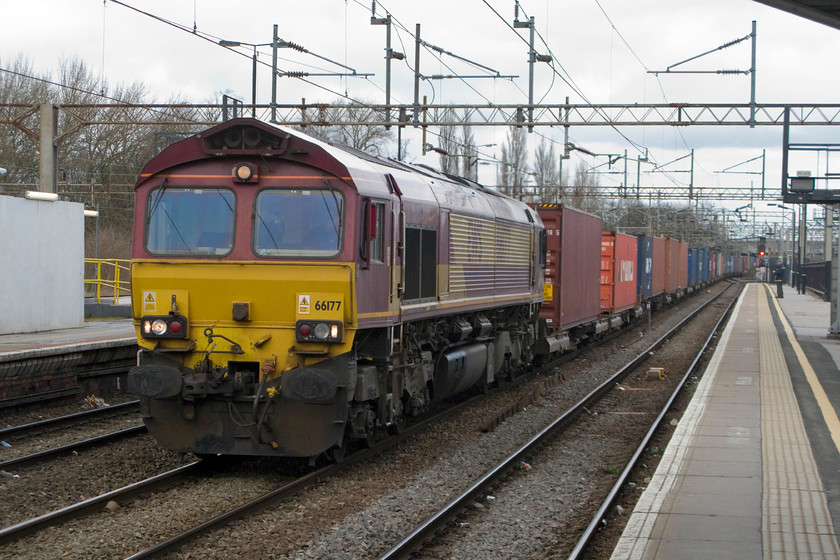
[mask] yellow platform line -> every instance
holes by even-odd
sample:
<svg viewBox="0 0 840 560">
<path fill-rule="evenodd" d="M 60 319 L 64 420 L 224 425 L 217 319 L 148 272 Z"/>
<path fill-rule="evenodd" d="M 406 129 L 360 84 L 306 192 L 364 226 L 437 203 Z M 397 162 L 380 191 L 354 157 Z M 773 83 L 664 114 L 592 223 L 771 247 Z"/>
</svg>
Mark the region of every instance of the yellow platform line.
<svg viewBox="0 0 840 560">
<path fill-rule="evenodd" d="M 774 324 L 766 292 L 756 289 L 758 320 L 760 368 L 762 463 L 763 467 L 762 520 L 763 558 L 772 560 L 794 558 L 840 559 L 840 550 L 834 532 L 823 486 L 813 457 L 813 453 L 802 419 L 777 331 Z M 798 356 L 803 367 L 808 363 L 803 353 Z M 783 320 L 788 336 L 792 338 L 788 324 Z"/>
</svg>

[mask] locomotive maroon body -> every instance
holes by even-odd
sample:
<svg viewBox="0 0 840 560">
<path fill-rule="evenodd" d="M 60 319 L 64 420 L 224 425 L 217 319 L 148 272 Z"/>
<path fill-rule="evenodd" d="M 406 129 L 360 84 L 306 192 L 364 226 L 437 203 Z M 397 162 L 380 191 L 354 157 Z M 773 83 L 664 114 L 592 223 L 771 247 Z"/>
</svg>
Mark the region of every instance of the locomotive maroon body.
<svg viewBox="0 0 840 560">
<path fill-rule="evenodd" d="M 544 231 L 538 214 L 526 205 L 471 182 L 326 144 L 297 132 L 248 119 L 236 119 L 174 144 L 147 164 L 136 186 L 132 303 L 141 351 L 129 378 L 129 390 L 141 396 L 143 417 L 151 433 L 166 446 L 181 452 L 315 457 L 324 452 L 341 455 L 349 439 L 373 440 L 379 431 L 396 428 L 405 417 L 423 412 L 431 402 L 521 371 L 532 361 L 541 299 Z"/>
</svg>

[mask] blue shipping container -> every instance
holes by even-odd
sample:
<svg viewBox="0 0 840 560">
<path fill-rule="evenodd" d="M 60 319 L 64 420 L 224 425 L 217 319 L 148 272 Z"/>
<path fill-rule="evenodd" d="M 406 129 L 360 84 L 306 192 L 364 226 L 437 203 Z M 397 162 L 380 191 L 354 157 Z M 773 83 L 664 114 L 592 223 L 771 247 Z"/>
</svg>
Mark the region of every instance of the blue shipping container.
<svg viewBox="0 0 840 560">
<path fill-rule="evenodd" d="M 701 249 L 701 255 L 699 259 L 700 273 L 699 277 L 700 281 L 707 284 L 710 280 L 709 253 L 709 249 Z"/>
<path fill-rule="evenodd" d="M 696 282 L 696 250 L 692 248 L 688 248 L 688 253 L 687 282 L 689 286 L 693 286 Z"/>
<path fill-rule="evenodd" d="M 652 270 L 653 252 L 653 237 L 642 235 L 638 236 L 637 255 L 638 253 L 637 263 L 637 294 L 641 302 L 651 297 L 652 291 L 653 269 Z"/>
</svg>

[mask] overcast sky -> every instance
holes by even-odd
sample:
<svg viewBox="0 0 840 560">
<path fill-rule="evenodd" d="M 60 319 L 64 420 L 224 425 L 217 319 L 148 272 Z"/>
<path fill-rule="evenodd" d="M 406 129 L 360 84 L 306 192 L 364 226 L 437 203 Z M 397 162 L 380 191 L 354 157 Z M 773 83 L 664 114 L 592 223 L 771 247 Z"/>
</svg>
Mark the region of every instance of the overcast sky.
<svg viewBox="0 0 840 560">
<path fill-rule="evenodd" d="M 647 70 L 658 70 L 750 34 L 752 20 L 758 24 L 757 102 L 837 103 L 840 80 L 836 62 L 840 47 L 840 31 L 746 0 L 522 0 L 521 19 L 533 15 L 544 44 L 538 42 L 538 53 L 551 53 L 590 103 L 747 103 L 750 95 L 750 77 L 707 74 L 654 76 Z M 62 58 L 79 57 L 112 85 L 137 81 L 146 84 L 155 100 L 163 103 L 175 96 L 203 103 L 222 90 L 249 102 L 251 94 L 251 61 L 204 39 L 110 1 L 94 0 L 5 0 L 3 8 L 4 29 L 0 35 L 0 67 L 7 68 L 20 53 L 41 73 L 54 72 Z M 260 0 L 125 0 L 125 3 L 210 37 L 252 43 L 270 43 L 273 23 L 279 25 L 279 37 L 363 73 L 376 74 L 368 78 L 311 78 L 320 88 L 289 78 L 280 78 L 278 103 L 333 102 L 345 93 L 353 99 L 384 103 L 384 26 L 370 26 L 371 1 L 339 0 L 278 1 Z M 419 22 L 423 40 L 517 79 L 437 80 L 422 82 L 421 93 L 434 103 L 528 103 L 527 30 L 513 31 L 514 0 L 426 0 L 419 2 L 388 0 L 378 4 L 378 17 L 389 11 L 395 19 L 393 49 L 405 52 L 413 67 L 414 47 L 410 33 Z M 653 159 L 663 164 L 696 149 L 695 185 L 759 183 L 758 176 L 714 173 L 767 151 L 767 183 L 779 185 L 781 127 L 716 127 L 696 128 L 638 127 L 623 132 L 649 150 Z M 536 65 L 535 101 L 545 103 L 584 103 L 584 99 L 543 64 Z M 689 70 L 747 70 L 750 66 L 750 41 L 744 42 L 680 67 Z M 572 141 L 596 153 L 636 153 L 633 147 L 612 129 L 571 130 Z M 425 74 L 478 74 L 480 70 L 450 57 L 436 58 L 424 51 L 420 70 Z M 337 71 L 339 66 L 283 48 L 280 69 L 314 72 Z M 412 70 L 403 62 L 394 62 L 392 93 L 394 103 L 411 103 L 413 96 Z M 270 102 L 270 71 L 260 68 L 257 103 Z M 507 131 L 500 128 L 482 131 L 477 142 L 502 145 Z M 802 129 L 801 142 L 816 136 L 840 141 L 834 128 Z M 421 140 L 418 133 L 407 129 L 412 158 L 417 158 Z M 669 184 L 661 174 L 643 174 L 642 184 Z M 541 134 L 562 142 L 561 129 L 538 129 Z M 479 180 L 495 183 L 494 171 L 486 167 Z M 270 63 L 270 49 L 260 49 L 260 61 Z M 620 177 L 602 177 L 602 185 L 616 184 Z M 759 171 L 760 161 L 738 169 Z M 604 161 L 583 157 L 590 166 Z M 675 173 L 674 177 L 687 183 L 687 175 Z M 688 169 L 679 163 L 669 169 Z M 538 139 L 530 134 L 532 148 Z"/>
</svg>

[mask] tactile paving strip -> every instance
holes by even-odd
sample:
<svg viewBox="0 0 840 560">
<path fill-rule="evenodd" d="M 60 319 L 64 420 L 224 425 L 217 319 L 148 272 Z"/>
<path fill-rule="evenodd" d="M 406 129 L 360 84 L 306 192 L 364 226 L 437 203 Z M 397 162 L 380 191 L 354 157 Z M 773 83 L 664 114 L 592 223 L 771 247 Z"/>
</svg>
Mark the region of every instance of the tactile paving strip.
<svg viewBox="0 0 840 560">
<path fill-rule="evenodd" d="M 764 558 L 768 560 L 806 558 L 840 559 L 840 552 L 827 506 L 824 490 L 817 469 L 793 389 L 778 334 L 772 318 L 765 290 L 756 290 L 758 301 L 758 322 L 761 368 L 761 417 L 763 470 L 762 531 Z"/>
</svg>

